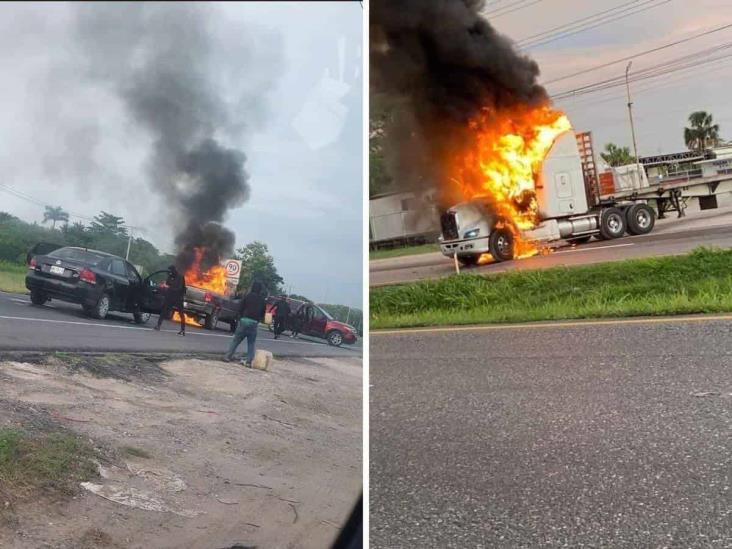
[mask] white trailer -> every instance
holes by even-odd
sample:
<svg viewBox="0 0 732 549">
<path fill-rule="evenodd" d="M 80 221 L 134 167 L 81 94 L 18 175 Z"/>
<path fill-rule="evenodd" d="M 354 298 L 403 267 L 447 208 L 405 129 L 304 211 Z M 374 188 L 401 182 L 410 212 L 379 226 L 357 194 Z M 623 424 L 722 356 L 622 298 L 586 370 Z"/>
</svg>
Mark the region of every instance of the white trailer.
<svg viewBox="0 0 732 549">
<path fill-rule="evenodd" d="M 620 200 L 604 200 L 597 204 L 590 204 L 586 174 L 574 132 L 568 130 L 557 138 L 542 164 L 541 173 L 536 174 L 536 190 L 540 223 L 533 229 L 520 232 L 522 239 L 542 243 L 564 240 L 585 242 L 594 236 L 601 239 L 621 238 L 626 232 L 635 235 L 647 234 L 653 230 L 657 214 L 637 192 L 649 186 L 641 166 L 637 167 L 636 183 L 631 169 L 623 175 L 629 182 L 627 197 Z M 482 254 L 490 253 L 496 262 L 514 259 L 514 235 L 516 230 L 510 220 L 498 216 L 486 198 L 476 198 L 449 208 L 441 217 L 442 234 L 439 239 L 442 255 L 456 258 L 466 265 L 477 263 Z"/>
</svg>

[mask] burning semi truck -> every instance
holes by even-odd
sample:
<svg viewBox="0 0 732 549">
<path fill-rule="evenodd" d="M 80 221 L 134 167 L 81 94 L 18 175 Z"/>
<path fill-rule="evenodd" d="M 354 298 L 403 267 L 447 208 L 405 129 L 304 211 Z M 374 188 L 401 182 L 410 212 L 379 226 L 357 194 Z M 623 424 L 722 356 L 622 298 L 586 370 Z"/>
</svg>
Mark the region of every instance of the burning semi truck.
<svg viewBox="0 0 732 549">
<path fill-rule="evenodd" d="M 566 117 L 560 113 L 552 113 L 548 121 L 533 125 L 529 130 L 509 131 L 499 135 L 489 132 L 478 140 L 478 146 L 460 160 L 476 166 L 470 178 L 465 177 L 466 171 L 457 170 L 457 182 L 469 199 L 447 209 L 441 216 L 441 234 L 439 241 L 443 255 L 457 259 L 464 265 L 472 265 L 488 260 L 488 254 L 497 262 L 535 255 L 541 246 L 561 240 L 580 243 L 589 241 L 593 236 L 599 239 L 616 239 L 627 233 L 634 235 L 647 234 L 654 228 L 655 210 L 642 201 L 595 200 L 591 191 L 594 185 L 583 169 L 577 138 Z M 479 174 L 477 183 L 474 171 Z"/>
</svg>

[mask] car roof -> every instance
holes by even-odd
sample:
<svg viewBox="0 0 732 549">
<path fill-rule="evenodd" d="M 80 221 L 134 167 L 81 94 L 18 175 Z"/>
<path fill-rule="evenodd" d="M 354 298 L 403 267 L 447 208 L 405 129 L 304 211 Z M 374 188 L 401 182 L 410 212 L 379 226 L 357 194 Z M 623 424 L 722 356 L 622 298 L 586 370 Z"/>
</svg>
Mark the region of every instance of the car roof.
<svg viewBox="0 0 732 549">
<path fill-rule="evenodd" d="M 105 252 L 97 250 L 79 247 L 77 246 L 67 246 L 58 249 L 71 249 L 83 251 L 107 257 L 117 258 L 125 260 L 119 256 Z"/>
</svg>

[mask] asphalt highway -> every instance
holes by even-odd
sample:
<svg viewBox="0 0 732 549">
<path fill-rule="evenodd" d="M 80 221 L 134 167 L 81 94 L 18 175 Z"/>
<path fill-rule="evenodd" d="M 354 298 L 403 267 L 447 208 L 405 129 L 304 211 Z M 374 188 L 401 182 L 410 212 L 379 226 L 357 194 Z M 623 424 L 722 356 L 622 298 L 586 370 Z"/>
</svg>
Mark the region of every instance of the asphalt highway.
<svg viewBox="0 0 732 549">
<path fill-rule="evenodd" d="M 31 306 L 28 296 L 0 292 L 0 350 L 108 351 L 160 352 L 181 353 L 224 353 L 230 341 L 228 325 L 222 323 L 215 332 L 188 326 L 185 337 L 177 336 L 179 325 L 166 321 L 161 332 L 151 330 L 158 317 L 152 316 L 147 324 L 141 326 L 134 323 L 130 314 L 112 313 L 103 321 L 92 319 L 84 315 L 80 306 L 54 300 L 42 307 Z M 304 337 L 296 340 L 286 336 L 275 340 L 267 329 L 261 327 L 257 339 L 257 348 L 271 351 L 276 356 L 322 357 L 327 356 L 360 356 L 362 349 L 360 345 L 336 348 L 319 339 Z M 246 343 L 242 343 L 237 352 L 242 353 L 246 348 Z"/>
<path fill-rule="evenodd" d="M 501 263 L 491 263 L 481 266 L 462 268 L 461 272 L 487 275 L 512 270 L 528 270 L 564 266 L 581 265 L 646 257 L 684 254 L 701 245 L 727 248 L 732 247 L 732 223 L 726 226 L 700 227 L 679 230 L 654 232 L 644 236 L 626 237 L 609 241 L 595 241 L 582 245 L 571 246 L 566 243 L 549 254 Z M 437 253 L 403 257 L 393 260 L 372 262 L 370 266 L 370 285 L 375 286 L 409 282 L 419 280 L 445 277 L 455 273 L 454 261 Z"/>
<path fill-rule="evenodd" d="M 370 363 L 370 536 L 372 548 L 396 549 L 418 547 L 470 548 L 517 547 L 732 547 L 732 315 L 715 320 L 640 320 L 432 330 L 397 333 L 371 333 Z"/>
</svg>

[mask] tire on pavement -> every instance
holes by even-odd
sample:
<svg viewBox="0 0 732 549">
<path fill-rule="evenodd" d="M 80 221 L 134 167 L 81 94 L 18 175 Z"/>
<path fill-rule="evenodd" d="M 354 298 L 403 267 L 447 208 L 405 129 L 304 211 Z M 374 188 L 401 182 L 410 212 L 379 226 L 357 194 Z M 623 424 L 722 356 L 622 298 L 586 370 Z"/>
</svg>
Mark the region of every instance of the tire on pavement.
<svg viewBox="0 0 732 549">
<path fill-rule="evenodd" d="M 628 232 L 633 235 L 642 235 L 650 233 L 654 228 L 656 217 L 655 212 L 651 207 L 646 204 L 639 203 L 631 206 L 626 210 L 626 220 Z"/>
<path fill-rule="evenodd" d="M 218 322 L 218 313 L 215 312 L 209 315 L 206 315 L 204 324 L 204 328 L 208 330 L 214 330 Z"/>
<path fill-rule="evenodd" d="M 600 220 L 600 234 L 603 239 L 609 240 L 621 237 L 625 234 L 626 226 L 625 217 L 620 209 L 612 207 L 604 210 L 601 215 Z"/>
<path fill-rule="evenodd" d="M 331 330 L 327 335 L 327 340 L 329 344 L 336 347 L 340 347 L 343 342 L 343 334 L 338 330 Z"/>
<path fill-rule="evenodd" d="M 502 228 L 493 231 L 489 238 L 489 249 L 494 261 L 499 262 L 508 261 L 514 259 L 514 238 L 512 233 L 508 229 Z"/>
<path fill-rule="evenodd" d="M 137 324 L 144 324 L 148 322 L 151 316 L 150 313 L 148 313 L 140 311 L 135 311 L 133 314 L 134 322 Z"/>
<path fill-rule="evenodd" d="M 97 319 L 103 320 L 107 315 L 109 311 L 111 302 L 108 294 L 102 294 L 97 302 L 92 309 L 92 316 Z"/>
<path fill-rule="evenodd" d="M 48 300 L 48 296 L 44 292 L 37 290 L 33 290 L 30 294 L 30 299 L 32 304 L 39 306 L 44 305 Z"/>
</svg>

